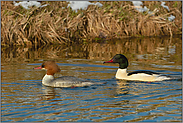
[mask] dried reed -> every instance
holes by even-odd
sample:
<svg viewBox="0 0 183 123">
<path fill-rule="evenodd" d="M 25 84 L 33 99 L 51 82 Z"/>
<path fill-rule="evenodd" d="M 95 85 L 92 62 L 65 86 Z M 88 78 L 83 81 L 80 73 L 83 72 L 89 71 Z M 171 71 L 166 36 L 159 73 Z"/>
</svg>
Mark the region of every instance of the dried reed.
<svg viewBox="0 0 183 123">
<path fill-rule="evenodd" d="M 35 45 L 58 44 L 79 43 L 85 41 L 100 39 L 105 39 L 120 38 L 129 37 L 150 36 L 171 35 L 178 34 L 182 34 L 182 5 L 181 1 L 176 1 L 166 2 L 166 4 L 170 9 L 170 13 L 164 8 L 160 6 L 161 3 L 157 1 L 145 1 L 144 4 L 152 11 L 153 9 L 153 15 L 146 12 L 142 13 L 138 12 L 134 7 L 130 1 L 114 1 L 106 2 L 102 1 L 103 7 L 100 8 L 96 6 L 89 6 L 87 10 L 78 10 L 78 12 L 72 11 L 71 8 L 67 8 L 68 2 L 64 1 L 59 1 L 51 2 L 45 1 L 41 3 L 49 3 L 49 6 L 38 8 L 34 7 L 29 10 L 25 10 L 25 9 L 19 6 L 15 7 L 12 1 L 1 1 L 1 45 Z M 176 18 L 173 22 L 168 21 L 166 18 L 173 14 Z M 65 6 L 65 9 L 61 8 Z"/>
</svg>

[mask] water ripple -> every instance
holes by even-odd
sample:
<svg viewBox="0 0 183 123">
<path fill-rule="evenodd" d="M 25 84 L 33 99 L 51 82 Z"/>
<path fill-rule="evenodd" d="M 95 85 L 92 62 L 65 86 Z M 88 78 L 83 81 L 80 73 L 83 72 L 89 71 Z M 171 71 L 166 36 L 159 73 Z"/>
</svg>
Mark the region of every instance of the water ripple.
<svg viewBox="0 0 183 123">
<path fill-rule="evenodd" d="M 103 66 L 98 68 L 98 66 L 85 64 L 86 65 L 80 65 L 82 69 L 73 69 L 74 72 L 78 74 L 79 77 L 82 72 L 88 73 L 84 75 L 89 80 L 97 82 L 107 82 L 106 86 L 100 86 L 96 85 L 88 87 L 68 88 L 55 88 L 43 86 L 41 83 L 41 79 L 43 72 L 41 71 L 37 73 L 32 77 L 26 75 L 27 79 L 23 78 L 13 78 L 9 80 L 3 80 L 1 86 L 2 95 L 1 100 L 1 112 L 2 121 L 11 122 L 16 122 L 20 121 L 27 122 L 58 122 L 62 121 L 71 122 L 104 122 L 102 121 L 111 122 L 141 122 L 139 121 L 148 122 L 175 121 L 182 122 L 182 86 L 181 79 L 177 79 L 159 82 L 140 82 L 130 81 L 116 80 L 114 77 L 115 71 L 116 73 L 115 67 L 107 67 Z M 162 71 L 164 72 L 181 77 L 181 72 L 173 71 Z M 70 64 L 59 64 L 62 65 L 69 65 Z M 88 67 L 87 70 L 84 68 Z"/>
</svg>

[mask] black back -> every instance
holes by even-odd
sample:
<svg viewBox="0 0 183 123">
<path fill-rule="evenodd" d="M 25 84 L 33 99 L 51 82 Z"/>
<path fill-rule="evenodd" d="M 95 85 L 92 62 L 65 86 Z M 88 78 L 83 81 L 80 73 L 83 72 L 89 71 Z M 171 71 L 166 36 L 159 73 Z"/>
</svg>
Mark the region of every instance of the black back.
<svg viewBox="0 0 183 123">
<path fill-rule="evenodd" d="M 127 76 L 133 75 L 134 74 L 143 73 L 151 75 L 155 74 L 159 74 L 160 73 L 149 71 L 144 70 L 140 70 L 138 71 L 134 71 L 130 73 L 127 74 Z"/>
</svg>

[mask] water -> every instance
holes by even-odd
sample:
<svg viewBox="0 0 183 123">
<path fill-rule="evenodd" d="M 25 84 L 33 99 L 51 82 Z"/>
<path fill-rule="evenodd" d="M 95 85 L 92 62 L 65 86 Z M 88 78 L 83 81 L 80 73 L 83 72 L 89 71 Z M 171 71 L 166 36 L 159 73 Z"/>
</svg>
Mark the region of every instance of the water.
<svg viewBox="0 0 183 123">
<path fill-rule="evenodd" d="M 113 44 L 107 43 L 103 44 L 97 43 L 93 43 L 87 46 L 85 50 L 80 48 L 78 49 L 74 46 L 63 48 L 53 47 L 40 50 L 29 48 L 15 49 L 11 53 L 12 49 L 2 49 L 1 84 L 1 120 L 7 122 L 16 121 L 33 122 L 38 121 L 51 122 L 55 121 L 80 122 L 88 122 L 92 121 L 97 122 L 136 122 L 140 121 L 147 122 L 175 121 L 182 122 L 182 67 L 180 42 L 172 42 L 168 39 L 164 39 L 163 43 L 159 43 L 148 41 L 147 45 L 153 45 L 154 43 L 153 51 L 149 50 L 144 43 L 138 45 L 138 47 L 129 49 L 123 47 L 131 47 L 131 41 L 126 41 L 126 46 L 123 41 L 121 44 L 117 41 Z M 61 72 L 54 75 L 58 77 L 62 75 L 67 76 L 74 76 L 79 78 L 83 78 L 97 82 L 108 82 L 104 85 L 95 85 L 88 87 L 62 88 L 57 88 L 47 87 L 41 84 L 41 80 L 45 73 L 43 70 L 33 70 L 34 67 L 40 66 L 42 62 L 50 59 L 56 61 L 61 69 Z M 151 70 L 173 76 L 176 79 L 158 82 L 142 82 L 118 80 L 114 78 L 118 65 L 116 64 L 102 64 L 103 61 L 110 60 L 117 52 L 125 54 L 129 60 L 129 72 L 136 70 Z M 116 51 L 121 48 L 124 51 Z M 110 50 L 115 48 L 115 52 Z"/>
</svg>

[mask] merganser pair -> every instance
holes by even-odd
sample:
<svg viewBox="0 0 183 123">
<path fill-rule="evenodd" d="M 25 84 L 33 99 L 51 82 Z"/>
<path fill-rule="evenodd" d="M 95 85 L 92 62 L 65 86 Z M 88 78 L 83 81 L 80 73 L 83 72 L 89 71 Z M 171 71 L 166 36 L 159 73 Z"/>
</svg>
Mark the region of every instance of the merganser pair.
<svg viewBox="0 0 183 123">
<path fill-rule="evenodd" d="M 78 78 L 70 76 L 63 76 L 55 79 L 54 76 L 55 73 L 60 72 L 60 70 L 57 64 L 53 61 L 46 61 L 39 67 L 33 69 L 43 69 L 47 70 L 47 72 L 45 76 L 44 76 L 42 80 L 42 84 L 53 87 L 80 87 L 93 85 L 100 84 L 104 84 L 107 82 L 93 82 Z M 119 67 L 116 74 L 116 79 L 120 79 L 138 81 L 160 81 L 164 80 L 171 79 L 170 77 L 154 72 L 150 71 L 143 71 L 145 70 L 130 72 L 132 73 L 127 73 L 128 61 L 128 60 L 124 55 L 120 54 L 116 54 L 110 61 L 103 62 L 106 63 L 118 63 L 119 65 Z"/>
<path fill-rule="evenodd" d="M 97 82 L 97 83 L 82 79 L 77 78 L 72 76 L 63 76 L 55 79 L 54 76 L 55 73 L 60 72 L 60 68 L 58 66 L 55 62 L 56 61 L 47 61 L 45 62 L 39 67 L 33 69 L 43 69 L 47 70 L 47 72 L 45 76 L 43 77 L 42 82 L 43 85 L 54 87 L 80 87 L 94 85 L 99 85 L 107 83 L 105 82 Z"/>
<path fill-rule="evenodd" d="M 120 54 L 116 54 L 110 61 L 103 62 L 106 63 L 118 63 L 119 65 L 119 67 L 116 73 L 116 79 L 132 80 L 135 81 L 159 81 L 171 79 L 171 78 L 165 75 L 162 75 L 158 73 L 150 71 L 143 70 L 131 72 L 132 73 L 127 73 L 128 61 L 128 60 L 124 55 Z"/>
</svg>

